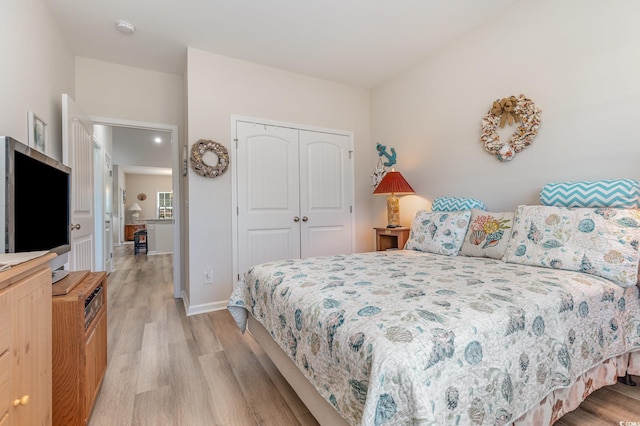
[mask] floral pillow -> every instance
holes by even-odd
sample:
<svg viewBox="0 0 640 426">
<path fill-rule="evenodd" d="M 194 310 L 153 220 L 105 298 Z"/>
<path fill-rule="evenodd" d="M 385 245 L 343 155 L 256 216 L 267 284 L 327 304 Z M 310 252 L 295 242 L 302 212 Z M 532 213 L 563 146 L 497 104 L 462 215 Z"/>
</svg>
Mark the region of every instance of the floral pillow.
<svg viewBox="0 0 640 426">
<path fill-rule="evenodd" d="M 443 212 L 428 212 L 425 210 L 418 210 L 412 222 L 409 238 L 404 248 L 407 250 L 413 250 L 452 256 L 457 255 L 463 242 L 468 227 L 471 211 Z"/>
<path fill-rule="evenodd" d="M 578 271 L 603 277 L 625 287 L 636 285 L 639 265 L 640 211 L 635 209 L 597 208 L 571 208 L 544 206 L 519 206 L 515 215 L 513 232 L 503 259 L 507 262 Z"/>
<path fill-rule="evenodd" d="M 498 259 L 502 259 L 512 232 L 514 213 L 510 212 L 493 213 L 477 209 L 472 209 L 470 223 L 463 243 L 459 255 L 479 257 L 486 257 Z"/>
</svg>

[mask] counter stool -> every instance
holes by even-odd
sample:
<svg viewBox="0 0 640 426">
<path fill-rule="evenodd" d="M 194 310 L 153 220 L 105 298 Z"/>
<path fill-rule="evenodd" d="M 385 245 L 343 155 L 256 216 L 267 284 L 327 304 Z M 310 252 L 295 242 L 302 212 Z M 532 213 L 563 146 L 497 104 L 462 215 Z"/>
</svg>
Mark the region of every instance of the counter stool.
<svg viewBox="0 0 640 426">
<path fill-rule="evenodd" d="M 137 255 L 141 249 L 144 249 L 146 254 L 148 253 L 147 234 L 147 229 L 140 229 L 134 233 L 134 255 Z"/>
</svg>

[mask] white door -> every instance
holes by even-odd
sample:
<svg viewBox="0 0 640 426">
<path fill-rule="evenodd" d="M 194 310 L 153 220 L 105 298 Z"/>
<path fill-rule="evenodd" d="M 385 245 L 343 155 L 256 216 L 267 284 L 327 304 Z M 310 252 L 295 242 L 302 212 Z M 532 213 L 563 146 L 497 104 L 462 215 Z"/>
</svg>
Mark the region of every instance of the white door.
<svg viewBox="0 0 640 426">
<path fill-rule="evenodd" d="M 113 174 L 111 156 L 107 153 L 105 153 L 104 176 L 104 251 L 103 249 L 105 270 L 108 273 L 112 272 L 113 268 L 113 197 Z"/>
<path fill-rule="evenodd" d="M 72 98 L 63 93 L 62 98 L 62 121 L 63 163 L 72 168 L 71 189 L 71 220 L 72 224 L 71 241 L 71 252 L 69 258 L 69 270 L 94 270 L 94 204 L 93 195 L 94 191 L 93 180 L 93 124 L 87 115 L 78 108 Z"/>
<path fill-rule="evenodd" d="M 346 253 L 350 253 L 352 248 L 353 162 L 350 155 L 351 140 L 348 136 L 270 125 L 236 121 L 237 224 L 238 271 L 243 272 L 253 265 L 274 260 Z"/>
<path fill-rule="evenodd" d="M 294 129 L 251 123 L 237 122 L 237 148 L 238 236 L 239 270 L 243 271 L 252 265 L 275 260 L 300 257 L 300 230 L 298 159 L 298 132 Z"/>
<path fill-rule="evenodd" d="M 300 130 L 300 152 L 299 156 L 300 166 L 300 214 L 302 219 L 301 230 L 301 258 L 350 253 L 352 249 L 352 222 L 353 186 L 352 182 L 353 172 L 353 163 L 351 159 L 350 140 L 349 136 Z"/>
</svg>

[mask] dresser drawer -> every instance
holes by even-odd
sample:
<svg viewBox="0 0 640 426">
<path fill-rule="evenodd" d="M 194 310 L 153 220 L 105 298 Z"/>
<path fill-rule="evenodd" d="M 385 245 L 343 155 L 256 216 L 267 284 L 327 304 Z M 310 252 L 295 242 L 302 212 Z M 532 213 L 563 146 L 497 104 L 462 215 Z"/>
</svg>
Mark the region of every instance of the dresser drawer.
<svg viewBox="0 0 640 426">
<path fill-rule="evenodd" d="M 11 323 L 10 312 L 10 307 L 8 301 L 8 296 L 6 291 L 1 293 L 0 294 L 0 355 L 4 352 L 9 349 L 10 343 L 10 327 Z"/>
<path fill-rule="evenodd" d="M 10 355 L 9 351 L 5 351 L 0 357 L 0 424 L 2 420 L 8 412 L 10 408 L 10 390 L 11 386 L 10 381 Z"/>
</svg>

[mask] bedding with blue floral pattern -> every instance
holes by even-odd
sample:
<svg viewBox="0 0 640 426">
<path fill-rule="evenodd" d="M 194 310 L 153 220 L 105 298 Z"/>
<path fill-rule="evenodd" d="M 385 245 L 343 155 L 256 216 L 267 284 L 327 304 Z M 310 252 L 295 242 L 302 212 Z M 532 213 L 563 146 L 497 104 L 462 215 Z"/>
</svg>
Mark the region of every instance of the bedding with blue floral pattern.
<svg viewBox="0 0 640 426">
<path fill-rule="evenodd" d="M 228 306 L 242 330 L 248 314 L 262 324 L 318 391 L 351 425 L 448 424 L 473 425 L 508 424 L 535 406 L 554 389 L 569 386 L 583 373 L 604 360 L 623 353 L 640 350 L 640 313 L 637 286 L 624 288 L 601 277 L 577 272 L 506 263 L 492 258 L 444 256 L 422 252 L 401 250 L 272 262 L 252 267 L 235 286 Z"/>
</svg>

